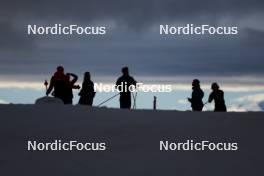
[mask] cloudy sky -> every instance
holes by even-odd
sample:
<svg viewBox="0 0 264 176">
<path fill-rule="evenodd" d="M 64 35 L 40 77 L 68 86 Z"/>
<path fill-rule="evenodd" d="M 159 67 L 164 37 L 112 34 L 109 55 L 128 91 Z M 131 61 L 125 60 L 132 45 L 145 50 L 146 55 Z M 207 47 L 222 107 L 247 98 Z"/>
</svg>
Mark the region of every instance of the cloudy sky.
<svg viewBox="0 0 264 176">
<path fill-rule="evenodd" d="M 166 82 L 173 84 L 178 83 L 189 83 L 194 77 L 198 77 L 207 84 L 215 80 L 223 84 L 237 83 L 242 86 L 246 85 L 263 86 L 264 67 L 264 22 L 264 2 L 260 0 L 224 0 L 220 1 L 198 0 L 186 0 L 182 1 L 172 0 L 136 0 L 132 1 L 124 0 L 86 0 L 81 1 L 53 0 L 42 1 L 38 0 L 28 0 L 22 1 L 14 0 L 2 2 L 0 8 L 0 81 L 3 89 L 7 87 L 7 82 L 25 82 L 30 83 L 43 81 L 51 76 L 57 65 L 64 65 L 66 70 L 80 75 L 87 70 L 92 72 L 94 79 L 107 82 L 114 82 L 119 73 L 122 66 L 128 65 L 135 76 L 143 81 Z M 107 35 L 101 36 L 28 36 L 26 28 L 28 24 L 51 25 L 56 23 L 67 24 L 77 24 L 83 26 L 102 25 L 107 27 Z M 240 34 L 231 36 L 214 35 L 194 36 L 159 36 L 159 24 L 184 25 L 189 24 L 199 25 L 206 24 L 216 26 L 238 26 Z M 260 94 L 263 90 L 258 90 L 254 94 Z M 254 96 L 253 93 L 246 96 Z"/>
</svg>

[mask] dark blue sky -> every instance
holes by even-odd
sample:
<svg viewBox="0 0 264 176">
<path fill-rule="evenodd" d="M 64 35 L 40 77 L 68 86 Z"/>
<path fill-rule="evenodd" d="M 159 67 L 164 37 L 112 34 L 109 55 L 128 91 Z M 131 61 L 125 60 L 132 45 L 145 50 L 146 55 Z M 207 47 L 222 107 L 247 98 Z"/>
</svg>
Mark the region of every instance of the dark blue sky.
<svg viewBox="0 0 264 176">
<path fill-rule="evenodd" d="M 0 102 L 31 103 L 40 96 L 44 95 L 44 88 L 42 82 L 53 74 L 57 65 L 64 65 L 67 72 L 74 72 L 78 74 L 81 82 L 83 72 L 90 71 L 95 81 L 100 81 L 99 77 L 107 77 L 107 82 L 114 82 L 116 77 L 120 75 L 120 68 L 126 64 L 131 68 L 131 72 L 139 82 L 143 76 L 150 81 L 157 83 L 168 81 L 181 87 L 181 83 L 185 83 L 185 90 L 176 90 L 170 94 L 162 94 L 158 98 L 161 108 L 187 109 L 189 106 L 188 102 L 184 102 L 191 92 L 191 79 L 200 78 L 203 86 L 208 85 L 216 80 L 226 92 L 226 102 L 229 110 L 259 110 L 260 106 L 263 107 L 264 93 L 263 87 L 264 65 L 264 0 L 258 0 L 153 0 L 78 0 L 74 1 L 64 0 L 14 0 L 1 2 L 0 11 Z M 82 26 L 103 25 L 107 27 L 107 35 L 103 36 L 27 36 L 27 24 L 52 25 L 56 23 L 66 24 L 77 24 Z M 239 30 L 239 35 L 227 36 L 209 35 L 201 36 L 175 36 L 165 37 L 159 35 L 159 24 L 183 25 L 190 24 L 200 25 L 205 24 L 216 26 L 237 26 Z M 153 94 L 139 94 L 140 101 L 139 108 L 151 108 Z M 98 94 L 95 100 L 96 104 L 110 96 L 107 94 Z M 235 83 L 229 86 L 233 90 L 228 90 L 227 85 Z M 74 101 L 77 102 L 77 94 Z M 118 99 L 114 103 L 118 104 Z"/>
<path fill-rule="evenodd" d="M 251 1 L 247 0 L 239 1 L 235 0 L 213 1 L 203 0 L 199 1 L 193 0 L 178 1 L 166 0 L 126 1 L 122 0 L 112 1 L 105 0 L 71 1 L 21 1 L 3 2 L 0 8 L 0 76 L 11 75 L 40 75 L 52 73 L 57 65 L 64 65 L 68 70 L 79 74 L 87 70 L 99 75 L 116 75 L 123 65 L 129 65 L 137 75 L 148 76 L 190 76 L 194 75 L 209 76 L 263 76 L 264 56 L 264 30 L 263 17 L 264 3 L 260 0 Z M 28 36 L 26 26 L 28 24 L 51 25 L 55 23 L 87 25 L 104 25 L 108 27 L 107 35 L 102 37 L 80 36 L 44 36 L 40 37 Z M 239 34 L 235 36 L 180 36 L 164 37 L 159 35 L 159 24 L 167 24 L 184 25 L 188 23 L 198 24 L 208 24 L 218 26 L 239 26 Z"/>
</svg>

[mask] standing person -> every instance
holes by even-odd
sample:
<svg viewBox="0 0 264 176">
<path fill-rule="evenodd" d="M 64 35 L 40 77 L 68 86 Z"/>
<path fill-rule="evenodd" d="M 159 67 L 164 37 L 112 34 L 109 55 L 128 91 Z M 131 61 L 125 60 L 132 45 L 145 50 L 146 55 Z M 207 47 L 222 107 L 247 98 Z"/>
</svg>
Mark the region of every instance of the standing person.
<svg viewBox="0 0 264 176">
<path fill-rule="evenodd" d="M 61 99 L 66 105 L 67 99 L 67 92 L 69 84 L 69 82 L 68 77 L 64 74 L 64 70 L 63 66 L 58 66 L 56 71 L 52 77 L 50 81 L 50 84 L 46 92 L 47 97 L 51 92 L 54 88 L 54 90 L 52 94 L 55 97 Z"/>
<path fill-rule="evenodd" d="M 214 111 L 219 111 L 226 112 L 227 110 L 225 103 L 224 97 L 224 93 L 223 91 L 219 89 L 219 85 L 217 83 L 213 83 L 211 86 L 212 91 L 209 97 L 208 102 L 211 103 L 214 99 L 215 104 L 215 108 Z"/>
<path fill-rule="evenodd" d="M 128 67 L 123 67 L 121 71 L 122 71 L 122 76 L 117 79 L 116 85 L 120 92 L 120 108 L 124 108 L 129 109 L 131 108 L 131 93 L 129 89 L 130 86 L 136 86 L 136 82 L 137 83 L 134 79 L 134 78 L 129 75 L 129 71 Z"/>
<path fill-rule="evenodd" d="M 191 104 L 192 110 L 195 111 L 202 111 L 204 105 L 202 100 L 204 96 L 204 93 L 200 87 L 200 81 L 198 79 L 194 79 L 192 83 L 192 88 L 193 90 L 191 98 L 188 98 L 188 100 Z"/>
<path fill-rule="evenodd" d="M 73 89 L 80 89 L 80 86 L 79 85 L 75 85 L 76 81 L 77 83 L 78 77 L 78 76 L 72 73 L 67 73 L 66 75 L 68 82 L 68 87 L 67 85 L 65 92 L 66 90 L 65 104 L 72 104 L 73 102 Z M 72 80 L 71 78 L 72 76 Z"/>
<path fill-rule="evenodd" d="M 78 78 L 76 75 L 72 74 L 66 74 L 65 75 L 63 66 L 58 66 L 56 71 L 52 77 L 50 81 L 50 84 L 46 92 L 47 97 L 53 90 L 54 90 L 52 94 L 55 97 L 61 99 L 64 103 L 65 104 L 72 104 L 72 100 L 73 96 L 72 91 L 73 88 L 78 88 L 79 86 L 74 85 Z M 71 82 L 70 77 L 72 75 L 74 75 L 74 78 Z"/>
<path fill-rule="evenodd" d="M 80 98 L 79 100 L 79 104 L 83 105 L 87 105 L 92 106 L 94 97 L 96 93 L 94 90 L 94 84 L 92 80 L 91 81 L 91 77 L 90 72 L 85 72 L 84 77 L 84 79 L 82 85 L 82 89 L 81 89 L 79 94 Z"/>
</svg>

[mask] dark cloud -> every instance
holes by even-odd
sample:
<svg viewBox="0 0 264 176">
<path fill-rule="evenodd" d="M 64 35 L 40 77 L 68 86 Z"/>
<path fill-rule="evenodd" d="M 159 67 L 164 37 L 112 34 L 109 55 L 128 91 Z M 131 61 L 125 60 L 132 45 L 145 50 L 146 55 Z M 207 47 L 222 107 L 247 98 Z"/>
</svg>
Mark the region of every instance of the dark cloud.
<svg viewBox="0 0 264 176">
<path fill-rule="evenodd" d="M 35 19 L 36 17 L 43 20 L 50 19 L 56 20 L 57 19 L 72 19 L 85 21 L 103 19 L 109 19 L 120 20 L 124 22 L 133 24 L 132 27 L 136 27 L 136 24 L 154 23 L 162 19 L 184 19 L 188 18 L 193 19 L 196 17 L 200 17 L 205 16 L 212 19 L 224 16 L 246 16 L 251 13 L 260 12 L 263 10 L 264 4 L 263 0 L 225 0 L 219 1 L 213 0 L 201 0 L 197 1 L 193 0 L 136 0 L 132 1 L 124 0 L 79 0 L 75 1 L 65 0 L 49 0 L 45 1 L 37 0 L 27 0 L 23 1 L 17 0 L 4 2 L 1 9 L 1 13 L 6 16 L 15 18 L 19 17 L 23 18 Z"/>
<path fill-rule="evenodd" d="M 202 0 L 198 1 L 192 0 L 177 1 L 173 0 L 136 0 L 132 1 L 122 0 L 96 0 L 74 1 L 60 0 L 38 1 L 34 0 L 22 1 L 16 0 L 2 3 L 0 10 L 0 74 L 35 74 L 47 74 L 53 71 L 56 65 L 63 65 L 73 71 L 79 73 L 88 70 L 100 75 L 114 75 L 124 65 L 129 65 L 137 74 L 150 76 L 159 75 L 177 76 L 182 75 L 228 76 L 247 75 L 264 75 L 263 66 L 264 48 L 264 27 L 261 20 L 263 16 L 264 1 L 258 0 L 230 0 L 218 1 Z M 102 37 L 52 36 L 34 37 L 26 35 L 26 25 L 35 23 L 45 25 L 56 23 L 68 24 L 77 23 L 81 25 L 96 24 L 106 24 L 110 29 L 109 34 Z M 158 35 L 158 25 L 163 23 L 182 24 L 187 23 L 221 25 L 238 25 L 241 29 L 238 36 L 200 36 L 162 37 Z"/>
<path fill-rule="evenodd" d="M 0 43 L 0 51 L 4 49 L 11 49 L 16 50 L 29 48 L 33 47 L 33 44 L 34 42 L 32 38 L 30 38 L 23 34 L 24 31 L 22 31 L 18 29 L 9 22 L 5 21 L 6 22 L 0 22 L 0 34 L 1 38 Z"/>
</svg>

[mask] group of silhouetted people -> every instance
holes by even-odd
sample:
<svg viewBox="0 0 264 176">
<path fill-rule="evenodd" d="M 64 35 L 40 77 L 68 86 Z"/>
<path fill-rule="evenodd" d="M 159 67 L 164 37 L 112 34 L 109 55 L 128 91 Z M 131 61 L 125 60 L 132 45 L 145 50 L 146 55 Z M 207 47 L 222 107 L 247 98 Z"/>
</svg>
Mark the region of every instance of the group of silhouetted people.
<svg viewBox="0 0 264 176">
<path fill-rule="evenodd" d="M 78 79 L 78 76 L 72 73 L 64 73 L 64 69 L 62 66 L 58 66 L 56 71 L 52 77 L 48 88 L 46 92 L 46 95 L 50 95 L 51 91 L 53 96 L 62 100 L 64 104 L 72 104 L 73 96 L 73 89 L 80 89 L 80 85 L 75 85 Z M 84 75 L 84 80 L 79 95 L 80 97 L 79 104 L 92 106 L 93 102 L 93 99 L 95 95 L 94 86 L 93 82 L 91 80 L 90 74 L 91 73 L 87 72 Z"/>
<path fill-rule="evenodd" d="M 200 86 L 200 82 L 198 79 L 194 79 L 192 83 L 192 89 L 193 89 L 192 93 L 191 98 L 188 98 L 188 100 L 191 104 L 192 110 L 195 111 L 202 111 L 203 108 L 205 104 L 203 102 L 204 93 Z M 219 89 L 219 85 L 216 83 L 212 83 L 211 87 L 212 91 L 209 96 L 208 101 L 208 103 L 211 103 L 213 100 L 215 104 L 215 108 L 214 111 L 219 111 L 226 112 L 227 110 L 225 103 L 224 97 L 224 93 L 223 91 Z"/>
<path fill-rule="evenodd" d="M 72 104 L 73 96 L 73 89 L 81 89 L 79 93 L 80 98 L 79 100 L 79 104 L 92 106 L 94 97 L 96 93 L 94 89 L 94 84 L 92 80 L 91 81 L 91 76 L 89 72 L 85 72 L 83 82 L 81 87 L 75 84 L 78 80 L 78 76 L 72 73 L 64 73 L 64 69 L 62 66 L 58 66 L 56 71 L 52 77 L 50 81 L 50 85 L 47 89 L 46 95 L 50 95 L 51 91 L 53 96 L 62 100 L 66 104 Z M 117 79 L 116 84 L 120 92 L 120 108 L 131 109 L 131 91 L 127 88 L 131 86 L 136 86 L 137 83 L 134 78 L 129 75 L 129 71 L 128 67 L 123 67 L 121 71 L 122 75 Z M 204 93 L 200 86 L 200 82 L 198 79 L 194 79 L 192 83 L 192 89 L 193 89 L 191 97 L 187 99 L 191 103 L 192 111 L 202 111 L 205 104 L 203 102 Z M 224 93 L 219 87 L 217 83 L 213 83 L 211 87 L 212 91 L 208 99 L 208 103 L 215 102 L 215 107 L 214 111 L 227 111 L 224 98 Z M 125 89 L 127 91 L 121 91 Z"/>
<path fill-rule="evenodd" d="M 47 87 L 46 95 L 50 95 L 51 91 L 53 96 L 62 100 L 64 104 L 72 104 L 73 97 L 73 93 L 72 90 L 75 89 L 80 89 L 80 85 L 75 85 L 78 79 L 78 76 L 72 73 L 64 73 L 64 69 L 62 66 L 58 66 L 56 71 L 52 77 L 50 81 L 50 84 L 48 88 Z M 133 77 L 130 76 L 128 67 L 123 67 L 121 71 L 122 71 L 122 76 L 119 77 L 116 83 L 116 85 L 120 90 L 120 108 L 124 108 L 129 109 L 131 108 L 131 93 L 129 89 L 127 88 L 131 86 L 131 85 L 136 86 L 136 82 Z M 80 98 L 79 100 L 79 104 L 92 106 L 93 104 L 93 100 L 95 96 L 96 93 L 94 89 L 94 84 L 92 80 L 91 81 L 91 76 L 89 72 L 85 72 L 83 81 L 81 89 L 79 93 Z M 125 90 L 127 91 L 121 91 L 121 89 Z"/>
</svg>

